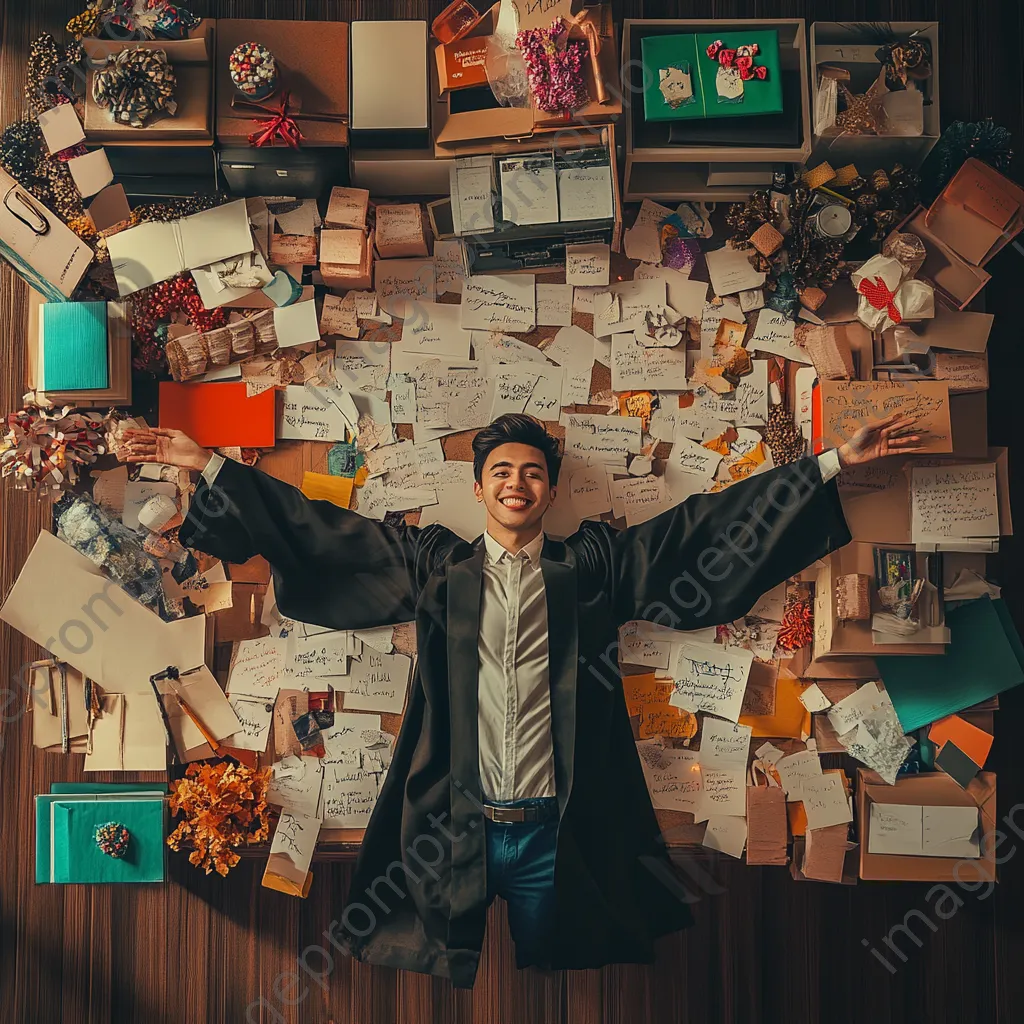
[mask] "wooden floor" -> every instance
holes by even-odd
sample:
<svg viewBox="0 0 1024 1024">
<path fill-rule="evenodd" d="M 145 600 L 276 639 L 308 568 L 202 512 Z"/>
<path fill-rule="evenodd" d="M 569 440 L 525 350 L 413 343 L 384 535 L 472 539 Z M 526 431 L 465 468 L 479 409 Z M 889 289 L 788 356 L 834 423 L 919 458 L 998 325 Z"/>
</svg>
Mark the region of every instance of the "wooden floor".
<svg viewBox="0 0 1024 1024">
<path fill-rule="evenodd" d="M 1024 856 L 1022 835 L 1007 832 L 1002 882 L 987 899 L 959 890 L 964 905 L 948 920 L 952 902 L 932 908 L 923 885 L 861 884 L 854 888 L 793 883 L 784 869 L 717 866 L 720 890 L 696 903 L 696 928 L 661 943 L 655 965 L 561 974 L 517 973 L 502 910 L 492 913 L 478 984 L 472 992 L 455 992 L 447 983 L 336 959 L 332 966 L 317 950 L 347 887 L 347 867 L 321 865 L 306 902 L 260 888 L 261 865 L 242 864 L 226 879 L 206 879 L 178 859 L 164 888 L 34 886 L 32 798 L 65 770 L 63 760 L 34 753 L 18 700 L 6 694 L 0 713 L 0 838 L 4 850 L 0 882 L 0 1011 L 5 1021 L 225 1024 L 240 1022 L 323 1024 L 450 1024 L 568 1024 L 834 1022 L 962 1024 L 1024 1021 Z M 616 17 L 803 17 L 809 20 L 940 20 L 943 124 L 990 115 L 1011 129 L 1021 150 L 1024 8 L 1017 0 L 705 0 L 633 0 L 616 6 Z M 993 444 L 1014 444 L 1021 428 L 1023 251 L 1010 247 L 989 266 L 995 277 L 986 293 L 989 311 L 998 314 L 991 342 L 990 432 Z M 22 112 L 22 78 L 29 42 L 44 30 L 57 34 L 82 0 L 5 0 L 0 65 L 0 122 L 6 124 Z M 434 17 L 442 2 L 212 1 L 193 4 L 200 15 L 327 19 Z M 5 268 L 0 274 L 0 401 L 4 412 L 18 407 L 23 390 L 25 290 Z M 0 507 L 0 590 L 9 587 L 46 515 L 39 500 L 4 487 Z M 995 756 L 1002 815 L 1021 798 L 1020 736 L 1023 690 L 1005 696 L 997 721 Z M 916 908 L 937 925 L 933 934 L 919 917 L 910 921 L 924 944 L 898 939 L 908 958 L 892 975 L 868 950 Z M 1018 625 L 1022 622 L 1021 542 L 1006 542 L 996 570 Z M 37 653 L 7 627 L 1 626 L 0 663 L 5 680 Z M 1018 465 L 1012 483 L 1018 512 L 1024 477 Z M 304 949 L 309 972 L 289 979 Z"/>
</svg>

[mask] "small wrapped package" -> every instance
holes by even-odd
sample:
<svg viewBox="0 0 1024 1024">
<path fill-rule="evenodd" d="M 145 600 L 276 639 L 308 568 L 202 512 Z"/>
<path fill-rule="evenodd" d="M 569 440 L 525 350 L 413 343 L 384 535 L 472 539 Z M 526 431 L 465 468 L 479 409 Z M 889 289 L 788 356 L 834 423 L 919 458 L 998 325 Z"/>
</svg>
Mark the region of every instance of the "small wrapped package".
<svg viewBox="0 0 1024 1024">
<path fill-rule="evenodd" d="M 863 621 L 870 618 L 869 576 L 864 574 L 848 574 L 838 578 L 836 587 L 837 609 L 837 617 L 841 620 Z"/>
<path fill-rule="evenodd" d="M 934 318 L 934 289 L 925 282 L 907 278 L 906 268 L 896 259 L 878 254 L 870 259 L 851 275 L 851 282 L 859 295 L 857 317 L 870 330 L 885 330 L 903 322 Z"/>
</svg>

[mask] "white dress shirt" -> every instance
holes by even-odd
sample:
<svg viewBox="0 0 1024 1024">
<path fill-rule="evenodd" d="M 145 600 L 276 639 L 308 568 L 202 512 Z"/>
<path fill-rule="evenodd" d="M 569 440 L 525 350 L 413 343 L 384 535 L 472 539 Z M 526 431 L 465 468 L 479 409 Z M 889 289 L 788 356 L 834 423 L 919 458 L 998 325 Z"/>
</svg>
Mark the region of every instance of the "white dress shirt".
<svg viewBox="0 0 1024 1024">
<path fill-rule="evenodd" d="M 480 781 L 484 799 L 499 802 L 556 795 L 551 730 L 546 592 L 540 558 L 545 536 L 541 534 L 513 556 L 488 533 L 484 533 L 485 550 L 479 635 L 478 727 Z"/>
<path fill-rule="evenodd" d="M 501 802 L 556 795 L 551 730 L 546 592 L 540 560 L 545 535 L 541 534 L 513 556 L 486 532 L 479 634 L 478 729 L 480 778 L 484 800 Z M 823 481 L 827 482 L 841 471 L 838 453 L 834 448 L 817 456 Z M 202 474 L 211 487 L 225 459 L 215 453 Z"/>
</svg>

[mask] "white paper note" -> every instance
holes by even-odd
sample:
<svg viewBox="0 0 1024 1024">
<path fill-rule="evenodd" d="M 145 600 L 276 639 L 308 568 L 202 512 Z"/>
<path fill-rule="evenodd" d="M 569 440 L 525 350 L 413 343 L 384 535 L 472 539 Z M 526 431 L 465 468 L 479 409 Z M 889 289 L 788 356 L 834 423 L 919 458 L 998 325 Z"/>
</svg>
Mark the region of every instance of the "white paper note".
<svg viewBox="0 0 1024 1024">
<path fill-rule="evenodd" d="M 696 753 L 685 749 L 663 747 L 653 740 L 639 740 L 636 745 L 653 806 L 657 808 L 696 813 L 700 803 L 701 787 L 701 775 Z"/>
<path fill-rule="evenodd" d="M 745 817 L 714 815 L 708 819 L 708 824 L 702 844 L 705 847 L 722 852 L 736 859 L 741 859 L 746 844 L 747 832 L 747 822 Z"/>
<path fill-rule="evenodd" d="M 745 790 L 746 786 L 746 770 L 723 770 L 706 768 L 701 766 L 701 773 L 702 796 L 699 810 L 695 815 L 695 821 L 699 822 L 718 815 L 745 816 L 746 812 Z"/>
<path fill-rule="evenodd" d="M 341 687 L 345 692 L 344 699 L 344 709 L 400 714 L 404 707 L 410 676 L 411 658 L 400 654 L 386 654 L 364 649 L 362 657 L 351 662 L 349 674 Z"/>
<path fill-rule="evenodd" d="M 277 435 L 279 439 L 295 439 L 329 441 L 342 441 L 346 439 L 346 429 L 353 434 L 357 433 L 358 413 L 350 395 L 339 388 L 311 387 L 300 385 L 289 385 L 283 389 L 283 411 Z"/>
<path fill-rule="evenodd" d="M 752 728 L 706 715 L 702 717 L 699 757 L 700 766 L 715 769 L 745 770 L 747 766 Z"/>
<path fill-rule="evenodd" d="M 768 308 L 764 308 L 759 311 L 754 331 L 746 341 L 745 346 L 748 350 L 765 352 L 780 356 L 798 363 L 810 365 L 812 361 L 806 350 L 795 342 L 795 322 L 783 313 Z"/>
<path fill-rule="evenodd" d="M 610 250 L 608 244 L 598 243 L 588 243 L 576 245 L 566 245 L 566 283 L 570 285 L 591 286 L 609 285 L 610 263 Z"/>
<path fill-rule="evenodd" d="M 473 276 L 464 283 L 461 326 L 468 329 L 506 331 L 530 331 L 537 325 L 536 310 L 535 276 L 528 274 L 513 276 Z"/>
<path fill-rule="evenodd" d="M 762 287 L 766 279 L 766 273 L 755 271 L 750 262 L 750 252 L 726 247 L 704 253 L 713 291 L 720 296 L 735 294 L 741 291 Z"/>
<path fill-rule="evenodd" d="M 753 656 L 752 652 L 738 648 L 727 648 L 717 644 L 688 643 L 678 645 L 673 660 L 672 673 L 676 688 L 669 702 L 692 712 L 709 712 L 734 723 L 738 720 Z"/>
</svg>

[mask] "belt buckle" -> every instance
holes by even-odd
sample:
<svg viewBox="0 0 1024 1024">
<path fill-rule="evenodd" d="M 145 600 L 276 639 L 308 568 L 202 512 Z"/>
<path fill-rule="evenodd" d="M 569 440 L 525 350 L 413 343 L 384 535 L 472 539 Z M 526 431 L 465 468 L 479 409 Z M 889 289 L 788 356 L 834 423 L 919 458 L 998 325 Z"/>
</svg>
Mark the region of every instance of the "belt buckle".
<svg viewBox="0 0 1024 1024">
<path fill-rule="evenodd" d="M 491 807 L 492 821 L 502 824 L 523 823 L 526 819 L 526 809 L 521 807 Z"/>
</svg>

